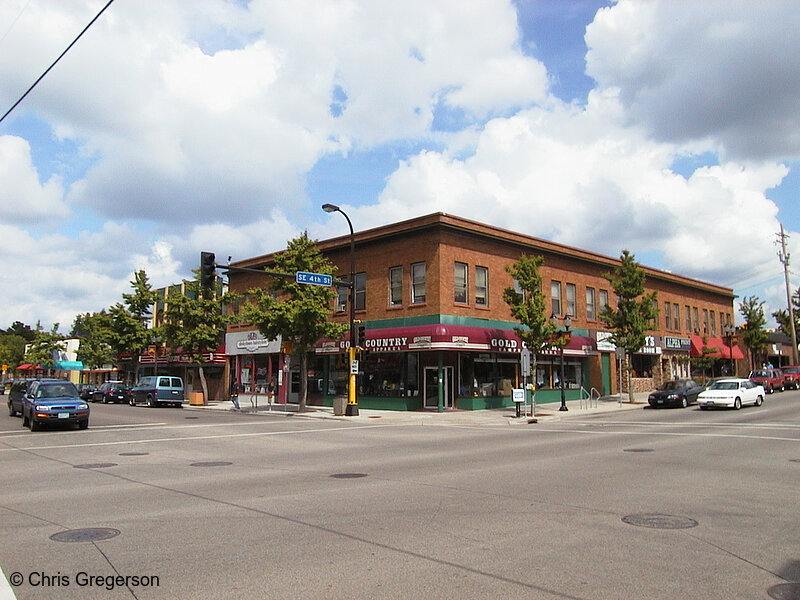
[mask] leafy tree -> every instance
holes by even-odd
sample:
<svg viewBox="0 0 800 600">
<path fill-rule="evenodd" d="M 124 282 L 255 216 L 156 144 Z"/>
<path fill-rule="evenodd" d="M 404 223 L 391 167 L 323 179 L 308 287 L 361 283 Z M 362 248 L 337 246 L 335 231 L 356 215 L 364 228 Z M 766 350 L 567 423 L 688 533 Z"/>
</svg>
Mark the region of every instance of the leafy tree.
<svg viewBox="0 0 800 600">
<path fill-rule="evenodd" d="M 19 321 L 15 321 L 5 332 L 6 335 L 17 335 L 23 338 L 28 343 L 33 342 L 35 335 L 35 331 L 29 326 Z"/>
<path fill-rule="evenodd" d="M 174 348 L 181 346 L 199 366 L 199 372 L 204 398 L 208 399 L 208 388 L 203 365 L 203 354 L 216 351 L 223 338 L 227 324 L 232 319 L 224 314 L 224 305 L 232 301 L 235 296 L 230 294 L 218 297 L 210 290 L 204 289 L 199 283 L 199 270 L 196 279 L 185 283 L 185 295 L 175 290 L 168 295 L 164 324 L 160 327 L 165 343 Z"/>
<path fill-rule="evenodd" d="M 276 255 L 270 270 L 287 274 L 287 277 L 271 276 L 266 288 L 252 289 L 249 294 L 253 302 L 244 306 L 240 314 L 242 320 L 256 326 L 267 339 L 276 339 L 279 335 L 284 342 L 290 342 L 292 356 L 299 361 L 301 370 L 299 411 L 305 411 L 307 404 L 307 355 L 321 337 L 337 338 L 342 336 L 347 329 L 347 325 L 330 322 L 332 303 L 337 294 L 335 288 L 295 283 L 294 276 L 297 271 L 302 271 L 334 275 L 337 267 L 324 257 L 305 231 L 301 236 L 289 241 L 286 250 Z"/>
<path fill-rule="evenodd" d="M 537 358 L 542 351 L 558 343 L 564 337 L 556 335 L 557 329 L 546 313 L 547 305 L 547 300 L 543 292 L 542 277 L 539 270 L 544 262 L 542 256 L 532 256 L 523 254 L 513 265 L 506 266 L 506 270 L 520 286 L 522 293 L 517 292 L 513 287 L 504 288 L 503 299 L 510 307 L 512 316 L 521 323 L 522 327 L 514 327 L 515 331 L 523 341 L 531 354 L 531 370 L 535 377 L 537 370 Z"/>
<path fill-rule="evenodd" d="M 22 337 L 18 335 L 8 334 L 0 336 L 0 364 L 8 365 L 10 369 L 13 369 L 23 362 L 25 351 L 26 340 Z"/>
<path fill-rule="evenodd" d="M 141 352 L 154 341 L 154 332 L 147 326 L 150 319 L 152 307 L 155 301 L 155 294 L 151 287 L 147 276 L 144 270 L 140 270 L 135 273 L 134 280 L 130 282 L 134 292 L 127 294 L 123 294 L 123 302 L 116 304 L 109 309 L 110 327 L 108 333 L 108 342 L 117 358 L 126 353 L 131 353 L 133 378 L 138 376 L 139 359 Z"/>
<path fill-rule="evenodd" d="M 611 332 L 610 340 L 618 347 L 623 348 L 626 354 L 626 365 L 629 401 L 633 402 L 630 368 L 630 355 L 639 351 L 645 345 L 647 334 L 658 317 L 657 300 L 657 292 L 646 294 L 644 286 L 647 277 L 628 250 L 623 250 L 620 260 L 621 264 L 612 272 L 603 275 L 609 281 L 618 299 L 617 309 L 607 306 L 600 316 Z"/>
<path fill-rule="evenodd" d="M 88 313 L 76 316 L 71 336 L 80 338 L 80 343 L 77 353 L 77 358 L 90 368 L 95 369 L 113 361 L 115 357 L 109 340 L 111 333 L 111 316 L 104 310 L 96 313 Z"/>
<path fill-rule="evenodd" d="M 779 326 L 779 330 L 786 335 L 792 337 L 792 331 L 789 312 L 790 311 L 781 309 L 772 313 L 773 318 L 775 319 Z M 795 323 L 795 330 L 796 334 L 800 334 L 800 287 L 791 295 L 791 300 Z"/>
<path fill-rule="evenodd" d="M 66 337 L 58 333 L 59 324 L 55 323 L 49 332 L 45 330 L 37 323 L 34 339 L 29 345 L 25 355 L 25 360 L 35 365 L 40 365 L 44 368 L 48 369 L 52 369 L 56 361 L 56 356 L 64 349 L 62 342 Z"/>
<path fill-rule="evenodd" d="M 745 322 L 739 329 L 740 335 L 749 351 L 750 370 L 755 369 L 755 357 L 761 355 L 767 345 L 768 335 L 765 329 L 766 321 L 763 308 L 764 302 L 759 300 L 756 296 L 744 297 L 740 305 L 740 314 L 744 317 Z"/>
</svg>

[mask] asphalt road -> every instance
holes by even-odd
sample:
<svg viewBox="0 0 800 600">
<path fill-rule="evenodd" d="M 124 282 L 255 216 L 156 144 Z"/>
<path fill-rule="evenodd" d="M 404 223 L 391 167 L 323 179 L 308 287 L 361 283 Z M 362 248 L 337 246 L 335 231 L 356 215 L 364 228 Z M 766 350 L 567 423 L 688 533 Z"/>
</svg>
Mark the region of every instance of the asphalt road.
<svg viewBox="0 0 800 600">
<path fill-rule="evenodd" d="M 0 419 L 0 566 L 10 586 L 0 580 L 0 599 L 97 598 L 464 599 L 788 599 L 800 597 L 800 543 L 800 391 L 770 395 L 762 407 L 738 411 L 662 410 L 642 409 L 521 426 L 486 426 L 367 422 L 197 410 L 93 405 L 90 429 L 31 433 L 4 410 Z"/>
</svg>

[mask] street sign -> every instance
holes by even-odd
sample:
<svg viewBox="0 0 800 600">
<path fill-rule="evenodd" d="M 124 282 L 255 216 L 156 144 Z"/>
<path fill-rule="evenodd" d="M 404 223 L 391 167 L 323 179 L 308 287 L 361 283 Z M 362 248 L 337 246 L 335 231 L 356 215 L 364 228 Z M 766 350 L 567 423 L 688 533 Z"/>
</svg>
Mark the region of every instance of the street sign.
<svg viewBox="0 0 800 600">
<path fill-rule="evenodd" d="M 333 282 L 332 275 L 304 272 L 298 271 L 296 274 L 296 282 L 298 283 L 323 286 L 331 286 Z"/>
<path fill-rule="evenodd" d="M 512 401 L 516 403 L 525 403 L 525 390 L 521 388 L 520 389 L 514 388 L 512 390 Z"/>
<path fill-rule="evenodd" d="M 526 347 L 521 350 L 521 369 L 523 377 L 527 377 L 531 376 L 531 351 Z"/>
<path fill-rule="evenodd" d="M 359 361 L 357 360 L 351 360 L 350 363 L 350 374 L 353 375 L 358 375 L 359 373 Z"/>
</svg>

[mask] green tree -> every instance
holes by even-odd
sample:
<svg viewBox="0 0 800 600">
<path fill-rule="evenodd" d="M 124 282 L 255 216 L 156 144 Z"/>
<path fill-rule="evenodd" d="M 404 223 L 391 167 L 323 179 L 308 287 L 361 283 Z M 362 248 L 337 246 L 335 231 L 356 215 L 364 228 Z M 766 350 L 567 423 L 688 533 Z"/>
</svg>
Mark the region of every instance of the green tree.
<svg viewBox="0 0 800 600">
<path fill-rule="evenodd" d="M 33 341 L 29 343 L 25 356 L 25 360 L 35 365 L 41 365 L 42 368 L 48 369 L 52 369 L 57 359 L 58 353 L 64 350 L 62 342 L 66 338 L 58 332 L 59 323 L 55 323 L 50 331 L 44 330 L 38 322 L 37 324 Z"/>
<path fill-rule="evenodd" d="M 634 256 L 627 250 L 623 250 L 620 258 L 621 264 L 611 273 L 603 274 L 611 285 L 618 300 L 617 309 L 607 306 L 599 316 L 611 331 L 610 339 L 616 346 L 625 350 L 625 355 L 629 401 L 633 402 L 630 367 L 630 356 L 638 351 L 644 346 L 648 332 L 652 329 L 654 321 L 658 318 L 657 299 L 657 292 L 645 293 L 646 275 L 636 262 Z"/>
<path fill-rule="evenodd" d="M 127 353 L 131 354 L 131 366 L 134 379 L 138 376 L 139 361 L 141 352 L 147 348 L 155 339 L 154 331 L 148 328 L 152 307 L 155 301 L 155 294 L 151 287 L 147 276 L 144 270 L 140 270 L 135 273 L 134 280 L 130 282 L 134 292 L 127 294 L 123 294 L 123 302 L 116 304 L 109 309 L 110 325 L 107 340 L 113 352 L 118 358 Z"/>
<path fill-rule="evenodd" d="M 73 325 L 72 336 L 80 338 L 80 344 L 77 353 L 77 359 L 81 361 L 91 369 L 99 368 L 108 363 L 113 362 L 115 357 L 109 340 L 111 333 L 111 316 L 104 310 L 96 313 L 87 313 L 77 316 Z"/>
<path fill-rule="evenodd" d="M 0 364 L 8 365 L 9 369 L 13 370 L 23 362 L 25 351 L 26 340 L 22 336 L 11 334 L 0 335 Z"/>
<path fill-rule="evenodd" d="M 772 314 L 779 326 L 779 330 L 784 334 L 788 336 L 792 335 L 790 320 L 789 310 L 780 309 L 772 313 Z M 791 295 L 792 306 L 795 323 L 795 332 L 800 333 L 800 287 Z"/>
<path fill-rule="evenodd" d="M 234 300 L 235 296 L 231 294 L 217 297 L 213 291 L 202 288 L 198 279 L 185 283 L 185 294 L 173 290 L 168 296 L 164 324 L 160 327 L 163 340 L 172 348 L 182 346 L 185 352 L 189 353 L 198 365 L 199 374 L 205 400 L 208 399 L 208 388 L 203 365 L 203 354 L 216 351 L 223 339 L 227 324 L 232 319 L 224 314 L 224 305 Z M 196 274 L 199 279 L 199 270 Z"/>
<path fill-rule="evenodd" d="M 25 339 L 27 343 L 33 342 L 35 335 L 35 331 L 30 326 L 16 320 L 6 331 L 5 334 L 10 335 L 17 335 Z"/>
<path fill-rule="evenodd" d="M 531 373 L 536 377 L 538 355 L 544 350 L 558 343 L 564 336 L 556 336 L 557 328 L 551 321 L 547 314 L 547 299 L 543 292 L 543 281 L 539 270 L 544 262 L 542 256 L 532 256 L 523 254 L 515 264 L 506 266 L 506 270 L 519 285 L 521 293 L 510 287 L 504 289 L 503 298 L 510 308 L 512 316 L 521 323 L 521 327 L 514 327 L 515 331 L 525 344 L 531 354 Z"/>
<path fill-rule="evenodd" d="M 741 337 L 748 349 L 749 355 L 750 369 L 754 370 L 756 362 L 756 357 L 762 354 L 767 344 L 768 335 L 765 329 L 766 321 L 763 308 L 764 302 L 759 300 L 756 296 L 744 297 L 740 305 L 740 314 L 745 318 L 745 323 L 738 329 Z"/>
<path fill-rule="evenodd" d="M 266 289 L 258 288 L 249 292 L 253 304 L 246 304 L 241 312 L 241 319 L 255 326 L 268 339 L 276 339 L 279 335 L 283 342 L 290 342 L 293 359 L 299 360 L 301 373 L 299 411 L 305 411 L 307 404 L 308 354 L 320 338 L 340 338 L 347 329 L 347 325 L 330 322 L 332 303 L 337 294 L 333 287 L 299 284 L 294 281 L 295 272 L 300 271 L 334 275 L 337 268 L 329 260 L 323 257 L 314 240 L 309 239 L 305 231 L 301 236 L 289 241 L 286 250 L 276 255 L 270 270 L 289 275 L 285 277 L 270 276 Z"/>
</svg>

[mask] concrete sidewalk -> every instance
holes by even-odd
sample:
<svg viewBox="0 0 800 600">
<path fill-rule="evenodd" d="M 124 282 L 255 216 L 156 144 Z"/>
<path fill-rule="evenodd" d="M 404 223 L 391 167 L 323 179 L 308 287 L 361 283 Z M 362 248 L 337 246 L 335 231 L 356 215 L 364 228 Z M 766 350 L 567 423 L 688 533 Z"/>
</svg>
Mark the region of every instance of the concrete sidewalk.
<svg viewBox="0 0 800 600">
<path fill-rule="evenodd" d="M 231 401 L 212 402 L 202 406 L 186 406 L 191 410 L 212 410 L 233 411 L 250 415 L 329 419 L 360 422 L 382 422 L 439 425 L 450 424 L 481 426 L 531 425 L 530 405 L 526 406 L 529 415 L 516 418 L 516 411 L 514 407 L 471 411 L 461 410 L 449 410 L 441 413 L 434 411 L 396 411 L 367 409 L 359 408 L 359 416 L 338 416 L 333 414 L 333 408 L 324 406 L 307 406 L 306 411 L 302 413 L 298 412 L 298 404 L 263 404 L 253 405 L 244 397 L 240 397 L 241 411 L 235 411 Z M 603 397 L 592 402 L 575 400 L 566 401 L 568 411 L 559 411 L 560 402 L 536 405 L 535 422 L 542 423 L 577 417 L 584 417 L 601 413 L 638 409 L 648 406 L 647 399 L 649 392 L 634 394 L 634 402 L 629 404 L 627 395 L 622 396 L 622 402 L 618 396 Z"/>
</svg>

